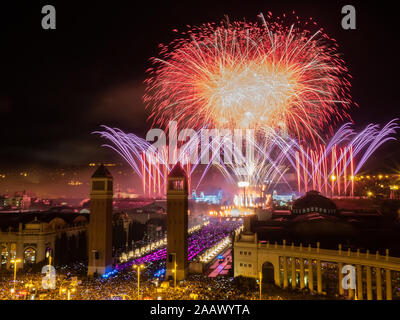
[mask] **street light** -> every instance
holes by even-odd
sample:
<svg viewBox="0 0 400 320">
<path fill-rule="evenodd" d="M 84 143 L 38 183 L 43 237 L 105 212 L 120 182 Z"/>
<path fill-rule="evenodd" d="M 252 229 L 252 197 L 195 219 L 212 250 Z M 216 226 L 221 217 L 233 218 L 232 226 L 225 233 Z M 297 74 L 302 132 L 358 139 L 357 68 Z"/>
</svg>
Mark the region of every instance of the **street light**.
<svg viewBox="0 0 400 320">
<path fill-rule="evenodd" d="M 333 199 L 334 187 L 334 182 L 336 181 L 337 177 L 335 175 L 331 175 L 331 177 L 330 177 L 332 182 L 331 187 L 331 196 Z"/>
<path fill-rule="evenodd" d="M 260 300 L 262 300 L 262 272 L 259 272 L 259 284 L 260 296 Z"/>
<path fill-rule="evenodd" d="M 67 292 L 67 300 L 71 300 L 71 291 L 73 293 L 77 290 L 74 288 L 70 289 L 68 289 Z"/>
<path fill-rule="evenodd" d="M 62 294 L 68 293 L 67 294 L 67 299 L 70 300 L 70 292 L 75 292 L 76 290 L 77 282 L 71 281 L 69 284 L 67 279 L 65 279 L 61 281 L 59 291 L 59 295 L 61 298 Z M 65 284 L 66 283 L 64 288 L 63 286 L 64 282 Z M 72 286 L 72 290 L 71 288 Z"/>
<path fill-rule="evenodd" d="M 20 263 L 21 261 L 21 259 L 12 259 L 10 262 L 14 264 L 14 281 L 13 292 L 11 293 L 15 293 L 16 279 L 16 267 L 17 263 Z"/>
<path fill-rule="evenodd" d="M 176 288 L 176 280 L 177 268 L 176 259 L 174 262 L 174 269 L 172 271 L 174 274 L 174 288 Z"/>
<path fill-rule="evenodd" d="M 62 294 L 63 293 L 67 292 L 66 291 L 66 289 L 62 287 L 60 287 L 59 291 L 60 297 Z"/>
<path fill-rule="evenodd" d="M 137 270 L 138 278 L 138 282 L 137 291 L 138 301 L 140 298 L 140 270 L 145 268 L 145 267 L 142 263 L 141 265 L 137 266 L 139 265 L 133 265 L 133 268 Z"/>
</svg>

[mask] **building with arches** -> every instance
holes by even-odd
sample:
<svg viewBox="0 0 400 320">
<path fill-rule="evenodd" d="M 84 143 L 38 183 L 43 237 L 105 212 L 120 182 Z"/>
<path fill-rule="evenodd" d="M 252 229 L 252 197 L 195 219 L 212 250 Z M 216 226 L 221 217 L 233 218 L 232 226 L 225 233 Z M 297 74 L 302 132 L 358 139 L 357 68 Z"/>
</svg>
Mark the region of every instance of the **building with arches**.
<svg viewBox="0 0 400 320">
<path fill-rule="evenodd" d="M 314 247 L 303 247 L 301 243 L 299 246 L 287 245 L 285 239 L 281 244 L 265 242 L 257 242 L 257 234 L 239 234 L 236 239 L 234 245 L 234 277 L 241 276 L 259 279 L 261 272 L 264 282 L 271 282 L 280 287 L 285 288 L 302 289 L 307 288 L 312 292 L 326 295 L 324 279 L 324 274 L 333 269 L 336 274 L 337 284 L 337 294 L 359 299 L 378 300 L 392 300 L 393 294 L 393 273 L 400 274 L 400 258 L 390 256 L 387 248 L 384 255 L 377 251 L 374 255 L 367 250 L 364 254 L 360 251 L 342 250 L 342 245 L 338 244 L 338 250 L 328 250 L 320 248 L 319 243 Z M 355 267 L 356 284 L 355 288 L 345 289 L 342 284 L 344 275 L 342 271 L 343 266 Z"/>
<path fill-rule="evenodd" d="M 18 269 L 25 268 L 47 261 L 50 254 L 54 262 L 67 263 L 69 258 L 83 258 L 83 250 L 80 249 L 86 245 L 86 232 L 88 220 L 87 215 L 70 212 L 47 211 L 47 212 L 9 213 L 3 213 L 0 217 L 0 269 L 8 269 L 12 268 L 11 259 L 21 259 L 22 263 L 16 265 Z"/>
<path fill-rule="evenodd" d="M 286 217 L 270 221 L 265 226 L 245 224 L 245 230 L 236 236 L 234 243 L 234 277 L 241 276 L 259 279 L 261 275 L 264 282 L 269 282 L 283 288 L 303 289 L 307 288 L 313 293 L 345 296 L 352 298 L 374 300 L 391 300 L 396 289 L 395 283 L 400 275 L 400 259 L 395 251 L 393 256 L 389 255 L 389 248 L 395 249 L 395 243 L 389 241 L 381 235 L 377 231 L 396 233 L 396 229 L 388 229 L 389 221 L 385 224 L 384 218 L 380 214 L 347 217 L 343 216 L 343 212 L 339 212 L 335 202 L 315 191 L 311 191 L 294 202 L 290 214 Z M 342 272 L 344 266 L 349 269 L 354 270 L 356 287 L 348 289 L 343 286 L 343 278 L 347 273 Z M 373 240 L 381 240 L 374 246 L 370 238 L 377 235 Z M 342 250 L 341 241 L 345 241 L 347 250 Z M 290 245 L 286 244 L 285 236 L 290 238 Z M 364 233 L 370 237 L 360 237 Z M 319 243 L 325 243 L 323 249 Z M 270 241 L 266 239 L 265 235 L 269 236 Z"/>
</svg>

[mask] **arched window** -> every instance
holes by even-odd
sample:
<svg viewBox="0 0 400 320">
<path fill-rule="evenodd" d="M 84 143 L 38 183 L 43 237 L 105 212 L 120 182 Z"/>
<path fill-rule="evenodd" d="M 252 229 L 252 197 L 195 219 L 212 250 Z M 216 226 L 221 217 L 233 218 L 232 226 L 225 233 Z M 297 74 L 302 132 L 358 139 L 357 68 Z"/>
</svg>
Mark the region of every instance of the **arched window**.
<svg viewBox="0 0 400 320">
<path fill-rule="evenodd" d="M 273 264 L 269 262 L 265 262 L 262 266 L 262 279 L 263 283 L 274 283 L 274 268 Z"/>
<path fill-rule="evenodd" d="M 45 257 L 48 258 L 51 256 L 52 256 L 52 250 L 50 246 L 48 245 L 47 245 L 45 253 Z"/>
<path fill-rule="evenodd" d="M 49 223 L 49 227 L 54 230 L 62 229 L 66 227 L 66 223 L 64 219 L 57 217 L 55 218 L 53 218 Z"/>
<path fill-rule="evenodd" d="M 6 245 L 1 245 L 0 250 L 0 265 L 1 263 L 0 268 L 1 266 L 6 264 L 7 260 L 8 253 Z"/>
<path fill-rule="evenodd" d="M 29 247 L 25 249 L 24 254 L 24 264 L 35 264 L 36 262 L 36 250 L 34 248 L 30 247 Z"/>
</svg>

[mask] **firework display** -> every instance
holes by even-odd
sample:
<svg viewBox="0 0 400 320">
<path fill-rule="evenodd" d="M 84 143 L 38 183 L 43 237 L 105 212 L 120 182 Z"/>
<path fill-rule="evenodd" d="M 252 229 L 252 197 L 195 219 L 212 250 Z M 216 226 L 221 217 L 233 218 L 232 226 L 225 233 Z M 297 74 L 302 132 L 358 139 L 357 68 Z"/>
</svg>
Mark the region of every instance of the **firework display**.
<svg viewBox="0 0 400 320">
<path fill-rule="evenodd" d="M 304 28 L 308 22 L 302 24 L 299 20 L 294 24 L 287 26 L 281 21 L 274 21 L 269 13 L 266 20 L 261 13 L 261 23 L 235 22 L 231 23 L 207 24 L 189 30 L 180 38 L 161 50 L 161 57 L 153 59 L 154 66 L 148 70 L 150 76 L 147 82 L 147 92 L 144 98 L 152 112 L 151 117 L 155 124 L 165 126 L 171 119 L 177 120 L 180 125 L 195 128 L 204 126 L 238 128 L 256 128 L 268 126 L 275 129 L 279 128 L 299 136 L 304 135 L 313 137 L 325 124 L 348 118 L 347 110 L 350 104 L 349 86 L 347 70 L 337 50 L 336 42 L 320 30 L 313 33 Z"/>
<path fill-rule="evenodd" d="M 149 118 L 166 132 L 175 132 L 180 129 L 193 131 L 188 142 L 156 148 L 143 138 L 104 126 L 104 131 L 95 132 L 110 141 L 105 146 L 111 148 L 121 155 L 141 179 L 144 196 L 163 197 L 166 191 L 166 176 L 177 161 L 183 163 L 189 179 L 189 185 L 196 189 L 204 179 L 211 167 L 217 168 L 229 183 L 236 185 L 243 180 L 251 187 L 262 186 L 264 193 L 271 192 L 279 182 L 301 194 L 313 189 L 328 195 L 354 195 L 354 177 L 373 153 L 385 142 L 392 139 L 397 127 L 396 121 L 392 121 L 379 131 L 379 126 L 371 124 L 357 134 L 347 123 L 334 132 L 335 124 L 350 117 L 348 111 L 354 103 L 350 96 L 350 76 L 343 60 L 340 55 L 336 41 L 323 32 L 312 19 L 303 22 L 296 16 L 293 23 L 287 23 L 288 17 L 274 19 L 269 11 L 267 15 L 259 14 L 259 22 L 231 22 L 209 23 L 196 27 L 191 27 L 178 38 L 168 45 L 161 45 L 160 57 L 152 58 L 152 66 L 148 71 L 144 100 L 151 113 Z M 232 133 L 228 139 L 220 133 L 224 130 L 252 130 L 252 135 L 245 134 L 245 140 L 232 138 Z M 203 139 L 202 132 L 215 127 L 217 134 Z M 195 182 L 191 181 L 194 170 L 200 171 L 200 178 Z M 296 183 L 287 180 L 287 173 L 295 173 Z"/>
<path fill-rule="evenodd" d="M 376 125 L 371 124 L 357 134 L 348 124 L 343 125 L 336 133 L 327 145 L 321 145 L 316 150 L 298 145 L 295 151 L 291 152 L 292 164 L 294 155 L 298 186 L 298 193 L 304 193 L 311 189 L 319 191 L 326 195 L 347 196 L 354 196 L 354 180 L 355 176 L 373 153 L 384 143 L 391 140 L 395 140 L 393 135 L 398 127 L 396 120 L 392 120 L 381 129 Z"/>
<path fill-rule="evenodd" d="M 118 3 L 45 4 L 42 0 L 28 8 L 19 1 L 3 1 L 3 57 L 2 75 L 5 81 L 0 96 L 4 155 L 0 160 L 0 300 L 60 300 L 130 300 L 126 314 L 147 319 L 245 316 L 265 318 L 272 304 L 283 317 L 292 309 L 295 317 L 305 312 L 299 308 L 283 308 L 271 300 L 316 301 L 400 300 L 400 115 L 396 93 L 398 55 L 392 44 L 397 36 L 397 11 L 383 3 L 315 1 L 307 2 L 253 0 L 220 2 L 169 1 L 158 4 L 149 1 Z M 307 306 L 307 316 L 325 315 L 315 308 Z M 43 306 L 36 312 L 29 301 L 29 314 L 43 314 Z M 92 311 L 106 315 L 97 305 Z M 74 317 L 77 310 L 69 307 Z"/>
<path fill-rule="evenodd" d="M 111 144 L 105 144 L 104 146 L 112 149 L 120 155 L 140 178 L 142 182 L 142 190 L 144 196 L 153 197 L 160 197 L 165 195 L 167 186 L 166 181 L 168 174 L 172 168 L 169 164 L 169 151 L 168 147 L 157 150 L 146 140 L 133 134 L 127 134 L 119 129 L 102 126 L 105 130 L 93 132 L 99 134 L 104 138 L 110 141 Z M 190 161 L 188 161 L 189 155 L 187 149 L 181 149 L 181 152 L 176 159 L 185 165 L 185 170 L 188 176 L 188 186 L 190 191 L 192 167 Z"/>
<path fill-rule="evenodd" d="M 297 180 L 297 190 L 300 194 L 312 189 L 320 191 L 327 195 L 354 195 L 354 177 L 373 153 L 384 143 L 395 139 L 393 135 L 398 127 L 396 120 L 392 120 L 381 129 L 376 125 L 371 124 L 358 133 L 353 130 L 350 123 L 343 125 L 327 144 L 320 144 L 318 149 L 304 146 L 294 139 L 287 137 L 283 137 L 273 130 L 268 130 L 262 140 L 249 139 L 248 144 L 254 152 L 250 158 L 236 150 L 242 150 L 233 144 L 232 149 L 232 158 L 237 160 L 225 164 L 223 139 L 214 138 L 218 143 L 213 140 L 209 144 L 212 156 L 207 165 L 201 165 L 201 159 L 204 152 L 209 152 L 209 149 L 198 152 L 194 164 L 189 161 L 189 150 L 193 150 L 193 145 L 188 145 L 184 148 L 179 149 L 177 160 L 183 163 L 189 178 L 189 188 L 192 183 L 191 175 L 196 167 L 201 170 L 201 176 L 196 186 L 200 184 L 211 166 L 217 167 L 227 180 L 235 185 L 242 180 L 247 181 L 250 186 L 265 185 L 270 192 L 278 182 L 283 182 L 291 189 L 296 189 L 285 179 L 285 172 L 296 172 Z M 103 145 L 114 150 L 122 156 L 142 180 L 144 195 L 152 197 L 165 195 L 166 181 L 167 174 L 170 170 L 168 148 L 161 149 L 161 152 L 156 150 L 145 140 L 133 134 L 127 134 L 118 129 L 114 129 L 104 126 L 106 130 L 97 133 L 112 143 Z"/>
</svg>

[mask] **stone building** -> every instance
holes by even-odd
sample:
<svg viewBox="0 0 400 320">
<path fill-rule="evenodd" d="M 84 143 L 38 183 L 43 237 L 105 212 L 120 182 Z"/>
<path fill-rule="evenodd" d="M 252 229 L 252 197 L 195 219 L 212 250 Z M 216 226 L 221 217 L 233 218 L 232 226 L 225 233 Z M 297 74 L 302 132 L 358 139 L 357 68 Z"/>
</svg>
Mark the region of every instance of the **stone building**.
<svg viewBox="0 0 400 320">
<path fill-rule="evenodd" d="M 83 257 L 83 253 L 82 246 L 86 246 L 86 225 L 88 221 L 87 215 L 72 212 L 68 213 L 64 212 L 48 211 L 46 212 L 10 213 L 2 213 L 0 216 L 0 269 L 8 269 L 11 267 L 10 260 L 15 258 L 21 259 L 22 263 L 17 264 L 17 269 L 27 268 L 36 264 L 47 262 L 50 254 L 54 262 L 68 262 L 68 255 L 65 254 L 65 249 L 68 250 L 70 258 Z"/>
<path fill-rule="evenodd" d="M 378 237 L 373 237 L 371 226 L 375 226 L 376 230 L 396 234 L 397 229 L 389 230 L 384 226 L 381 215 L 360 216 L 355 213 L 351 216 L 344 216 L 337 208 L 334 202 L 315 191 L 310 191 L 303 197 L 295 201 L 290 214 L 253 225 L 245 221 L 243 232 L 236 236 L 234 243 L 234 276 L 261 279 L 263 283 L 269 282 L 283 288 L 304 289 L 323 295 L 329 292 L 350 298 L 374 300 L 391 299 L 397 292 L 398 282 L 400 271 L 400 259 L 393 248 L 396 244 L 395 238 L 387 239 L 380 237 L 381 242 L 374 245 L 369 239 L 376 241 Z M 346 289 L 341 285 L 344 275 L 343 266 L 353 270 L 357 279 L 355 287 Z M 368 232 L 364 238 L 360 236 L 364 230 Z M 388 255 L 390 246 L 392 254 Z M 344 242 L 345 248 L 341 249 Z"/>
</svg>

